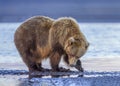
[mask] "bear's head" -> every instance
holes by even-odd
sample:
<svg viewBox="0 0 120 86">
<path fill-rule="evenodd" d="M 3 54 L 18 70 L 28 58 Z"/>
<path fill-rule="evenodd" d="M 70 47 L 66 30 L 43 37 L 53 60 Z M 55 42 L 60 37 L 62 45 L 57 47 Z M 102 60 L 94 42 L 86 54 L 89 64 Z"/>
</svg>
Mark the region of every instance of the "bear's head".
<svg viewBox="0 0 120 86">
<path fill-rule="evenodd" d="M 78 61 L 78 59 L 84 55 L 88 48 L 89 44 L 85 37 L 83 36 L 76 36 L 72 37 L 68 38 L 69 39 L 65 42 L 65 46 L 64 49 L 68 57 L 68 65 L 72 67 L 74 67 L 75 66 L 77 61 Z"/>
</svg>

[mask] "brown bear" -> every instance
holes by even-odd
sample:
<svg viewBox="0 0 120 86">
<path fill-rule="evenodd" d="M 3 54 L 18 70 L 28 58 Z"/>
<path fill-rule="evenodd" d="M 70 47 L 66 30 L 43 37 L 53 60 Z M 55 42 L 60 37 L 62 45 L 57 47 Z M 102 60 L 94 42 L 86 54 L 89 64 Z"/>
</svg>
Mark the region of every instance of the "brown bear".
<svg viewBox="0 0 120 86">
<path fill-rule="evenodd" d="M 86 51 L 89 45 L 85 37 L 80 30 L 78 25 L 76 21 L 72 18 L 66 17 L 55 20 L 48 17 L 42 16 L 35 16 L 37 17 L 33 17 L 27 20 L 22 24 L 20 25 L 16 31 L 14 36 L 14 40 L 16 47 L 18 50 L 23 60 L 27 66 L 30 72 L 31 71 L 38 70 L 40 71 L 45 70 L 41 67 L 41 63 L 43 59 L 50 58 L 50 63 L 53 71 L 60 71 L 59 67 L 59 63 L 62 55 L 64 55 L 64 59 L 66 63 L 70 66 L 75 67 L 80 70 L 82 70 L 81 63 L 79 59 Z"/>
</svg>

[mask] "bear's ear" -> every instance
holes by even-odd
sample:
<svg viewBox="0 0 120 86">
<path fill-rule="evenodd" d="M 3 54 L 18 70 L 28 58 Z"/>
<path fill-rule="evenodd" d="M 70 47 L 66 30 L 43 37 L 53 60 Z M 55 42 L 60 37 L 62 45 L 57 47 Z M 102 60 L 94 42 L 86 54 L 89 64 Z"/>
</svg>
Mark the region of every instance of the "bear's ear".
<svg viewBox="0 0 120 86">
<path fill-rule="evenodd" d="M 74 37 L 71 37 L 68 42 L 69 45 L 72 45 L 75 41 Z"/>
<path fill-rule="evenodd" d="M 71 37 L 66 41 L 64 49 L 66 50 L 67 47 L 72 45 L 76 42 L 75 41 L 74 37 Z"/>
</svg>

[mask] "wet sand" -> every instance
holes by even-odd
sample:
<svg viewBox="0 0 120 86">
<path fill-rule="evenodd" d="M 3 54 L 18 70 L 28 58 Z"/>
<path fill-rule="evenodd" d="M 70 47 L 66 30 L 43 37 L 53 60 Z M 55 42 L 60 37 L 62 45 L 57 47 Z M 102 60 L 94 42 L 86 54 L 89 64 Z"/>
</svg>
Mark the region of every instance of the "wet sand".
<svg viewBox="0 0 120 86">
<path fill-rule="evenodd" d="M 108 58 L 95 58 L 89 57 L 91 58 L 83 58 L 81 59 L 83 67 L 86 71 L 105 71 L 109 72 L 114 71 L 120 71 L 120 57 L 116 57 L 112 58 L 114 57 Z M 27 70 L 27 69 L 26 65 L 22 62 L 18 62 L 20 63 L 0 63 L 0 69 L 8 69 L 15 70 L 13 69 L 18 70 Z M 44 60 L 43 63 L 43 67 L 48 68 L 50 68 L 49 60 Z M 60 66 L 67 68 L 69 68 L 65 65 L 66 64 L 62 62 L 62 61 L 61 59 Z M 71 69 L 72 70 L 76 70 L 74 68 L 70 68 Z"/>
<path fill-rule="evenodd" d="M 0 70 L 6 70 L 4 73 L 0 72 L 0 86 L 33 86 L 119 86 L 120 84 L 120 62 L 119 64 L 120 58 L 88 58 L 86 59 L 82 59 L 84 70 L 85 68 L 85 73 L 84 77 L 80 77 L 74 76 L 69 77 L 53 78 L 48 77 L 40 78 L 34 78 L 30 79 L 28 78 L 28 74 L 25 72 L 28 72 L 27 68 L 24 63 L 0 63 Z M 43 62 L 44 65 L 42 66 L 50 68 L 49 67 L 48 62 L 48 60 Z M 64 63 L 60 63 L 61 66 L 65 66 L 65 64 Z M 72 68 L 70 69 L 76 71 L 74 70 L 76 69 Z"/>
</svg>

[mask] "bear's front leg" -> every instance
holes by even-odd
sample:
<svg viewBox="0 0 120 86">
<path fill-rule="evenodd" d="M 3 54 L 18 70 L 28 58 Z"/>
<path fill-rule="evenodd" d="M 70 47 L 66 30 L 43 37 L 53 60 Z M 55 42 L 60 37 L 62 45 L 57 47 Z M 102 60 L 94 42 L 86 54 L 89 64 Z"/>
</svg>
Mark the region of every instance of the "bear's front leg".
<svg viewBox="0 0 120 86">
<path fill-rule="evenodd" d="M 75 68 L 82 72 L 84 72 L 84 68 L 83 70 L 81 62 L 79 59 L 76 63 Z"/>
<path fill-rule="evenodd" d="M 50 57 L 50 62 L 52 69 L 52 71 L 60 71 L 59 67 L 59 63 L 61 58 L 60 54 L 57 52 L 53 52 Z"/>
</svg>

